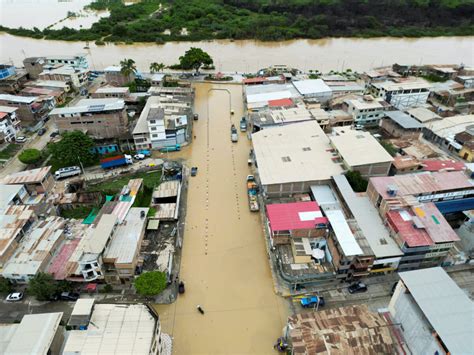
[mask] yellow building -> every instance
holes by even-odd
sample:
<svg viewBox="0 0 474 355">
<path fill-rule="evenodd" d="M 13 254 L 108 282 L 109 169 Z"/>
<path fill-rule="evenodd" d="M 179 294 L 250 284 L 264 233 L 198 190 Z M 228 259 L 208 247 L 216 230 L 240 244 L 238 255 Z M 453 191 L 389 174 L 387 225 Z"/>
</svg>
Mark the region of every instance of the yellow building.
<svg viewBox="0 0 474 355">
<path fill-rule="evenodd" d="M 474 160 L 474 141 L 468 141 L 470 142 L 465 142 L 462 148 L 459 153 L 459 156 L 465 160 L 469 162 L 473 162 Z"/>
</svg>

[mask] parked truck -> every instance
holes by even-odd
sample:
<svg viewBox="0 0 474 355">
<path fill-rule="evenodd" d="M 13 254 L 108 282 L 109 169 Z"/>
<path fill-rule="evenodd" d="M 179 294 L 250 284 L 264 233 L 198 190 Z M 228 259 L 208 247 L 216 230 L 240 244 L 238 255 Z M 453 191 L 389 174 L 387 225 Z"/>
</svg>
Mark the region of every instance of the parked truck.
<svg viewBox="0 0 474 355">
<path fill-rule="evenodd" d="M 169 152 L 180 151 L 180 147 L 181 148 L 179 144 L 175 144 L 177 145 L 167 146 L 160 149 L 160 152 L 164 153 Z"/>
<path fill-rule="evenodd" d="M 248 175 L 247 178 L 247 191 L 250 211 L 254 212 L 259 211 L 259 206 L 257 194 L 258 194 L 258 187 L 254 176 L 252 175 Z"/>
<path fill-rule="evenodd" d="M 245 117 L 242 117 L 240 121 L 240 131 L 242 132 L 246 132 L 247 130 L 247 121 Z"/>
<path fill-rule="evenodd" d="M 100 160 L 100 164 L 102 168 L 106 169 L 113 168 L 126 165 L 133 164 L 132 156 L 124 154 L 126 155 L 119 155 L 102 159 Z"/>
</svg>

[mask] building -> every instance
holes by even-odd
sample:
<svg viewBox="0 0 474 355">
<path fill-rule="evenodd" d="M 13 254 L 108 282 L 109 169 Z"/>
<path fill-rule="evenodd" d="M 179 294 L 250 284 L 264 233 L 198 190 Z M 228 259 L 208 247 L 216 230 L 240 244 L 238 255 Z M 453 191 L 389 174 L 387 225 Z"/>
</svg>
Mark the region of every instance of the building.
<svg viewBox="0 0 474 355">
<path fill-rule="evenodd" d="M 30 79 L 38 79 L 40 74 L 42 73 L 47 63 L 44 57 L 28 57 L 23 60 L 23 63 L 24 67 L 27 72 Z"/>
<path fill-rule="evenodd" d="M 25 84 L 25 86 L 30 87 L 36 87 L 54 90 L 58 90 L 63 91 L 66 93 L 70 92 L 71 88 L 70 84 L 64 81 L 52 80 L 35 80 L 37 81 L 32 81 Z"/>
<path fill-rule="evenodd" d="M 457 81 L 462 84 L 466 88 L 474 88 L 474 75 L 459 75 L 454 79 Z"/>
<path fill-rule="evenodd" d="M 386 111 L 384 116 L 380 123 L 380 127 L 391 136 L 397 138 L 408 139 L 408 140 L 412 139 L 417 140 L 422 133 L 423 125 L 409 115 L 401 111 L 395 110 L 397 111 Z"/>
<path fill-rule="evenodd" d="M 6 65 L 2 64 L 1 66 L 0 64 L 0 80 L 2 80 L 16 74 L 16 70 L 14 66 L 12 65 Z"/>
<path fill-rule="evenodd" d="M 319 79 L 309 79 L 307 80 L 301 80 L 292 82 L 294 86 L 298 92 L 303 98 L 308 99 L 317 99 L 319 102 L 324 103 L 330 100 L 332 96 L 332 90 L 323 80 Z"/>
<path fill-rule="evenodd" d="M 431 159 L 426 159 L 421 161 L 421 167 L 423 171 L 436 172 L 461 171 L 466 170 L 466 166 L 464 162 L 460 161 L 451 160 Z"/>
<path fill-rule="evenodd" d="M 55 81 L 61 81 L 69 83 L 72 87 L 79 90 L 80 89 L 87 84 L 87 82 L 89 71 L 86 69 L 75 68 L 71 66 L 62 66 L 50 68 L 46 67 L 44 71 L 38 75 L 40 80 Z"/>
<path fill-rule="evenodd" d="M 62 312 L 53 313 L 25 314 L 19 324 L 0 324 L 0 352 L 5 355 L 30 354 L 41 355 L 60 354 L 64 339 L 64 327 L 60 325 L 63 314 Z"/>
<path fill-rule="evenodd" d="M 117 227 L 108 246 L 103 255 L 104 271 L 104 278 L 106 283 L 113 284 L 133 281 L 136 269 L 139 263 L 139 257 L 141 245 L 144 237 L 147 219 L 148 208 L 131 208 L 128 213 L 123 223 Z"/>
<path fill-rule="evenodd" d="M 427 108 L 423 107 L 417 107 L 406 110 L 406 113 L 416 120 L 422 124 L 427 124 L 431 122 L 436 121 L 441 119 L 441 117 L 432 111 Z"/>
<path fill-rule="evenodd" d="M 306 121 L 315 120 L 310 111 L 303 106 L 304 105 L 300 105 L 292 108 L 284 109 L 286 108 L 279 109 L 275 109 L 250 113 L 249 117 L 252 125 L 253 132 L 259 131 L 263 129 L 290 124 L 298 122 L 302 122 Z M 286 99 L 276 100 L 277 101 L 282 101 Z M 271 101 L 269 101 L 270 106 Z"/>
<path fill-rule="evenodd" d="M 441 267 L 399 273 L 400 280 L 395 290 L 388 307 L 394 323 L 399 324 L 405 341 L 412 354 L 470 354 L 474 348 L 474 341 L 472 336 L 474 307 L 473 303 L 465 293 Z"/>
<path fill-rule="evenodd" d="M 412 107 L 423 106 L 427 101 L 430 91 L 431 85 L 425 81 L 417 80 L 397 79 L 399 80 L 393 81 L 375 82 L 369 83 L 368 88 L 369 92 L 376 98 L 381 98 L 399 110 L 404 110 Z"/>
<path fill-rule="evenodd" d="M 439 121 L 434 121 L 425 125 L 425 129 L 423 131 L 423 137 L 428 140 L 429 140 L 438 145 L 442 148 L 448 150 L 458 152 L 462 149 L 462 145 L 455 141 L 455 136 L 459 133 L 463 132 L 470 126 L 474 124 L 474 114 L 469 115 L 459 115 L 445 118 Z"/>
<path fill-rule="evenodd" d="M 156 210 L 155 215 L 150 217 L 150 220 L 155 221 L 162 221 L 177 220 L 179 216 L 179 205 L 180 201 L 181 189 L 182 185 L 180 180 L 167 180 L 169 181 L 164 181 L 157 186 L 153 191 L 151 205 Z"/>
<path fill-rule="evenodd" d="M 336 82 L 332 81 L 324 80 L 327 85 L 328 85 L 332 92 L 332 97 L 334 98 L 352 94 L 357 95 L 362 95 L 365 91 L 365 87 L 353 81 L 338 81 Z"/>
<path fill-rule="evenodd" d="M 119 98 L 123 99 L 127 98 L 130 94 L 130 91 L 128 87 L 110 87 L 106 86 L 108 87 L 100 87 L 90 94 L 92 98 Z"/>
<path fill-rule="evenodd" d="M 329 140 L 318 124 L 314 121 L 296 123 L 281 127 L 277 127 L 252 134 L 252 139 L 258 175 L 264 195 L 269 197 L 288 196 L 298 193 L 308 193 L 311 185 L 326 184 L 331 180 L 331 176 L 340 174 L 343 170 L 338 159 L 331 151 Z"/>
<path fill-rule="evenodd" d="M 301 98 L 301 96 L 293 84 L 289 83 L 285 84 L 275 84 L 253 85 L 249 85 L 245 86 L 245 103 L 249 112 L 255 112 L 269 108 L 269 102 L 285 99 L 290 99 L 292 100 Z"/>
<path fill-rule="evenodd" d="M 66 94 L 64 90 L 60 89 L 49 89 L 37 87 L 27 87 L 20 91 L 20 94 L 24 96 L 32 96 L 42 98 L 49 98 L 54 100 L 54 105 L 61 105 L 65 102 Z"/>
<path fill-rule="evenodd" d="M 471 140 L 471 141 L 464 143 L 460 151 L 459 152 L 459 156 L 461 157 L 468 162 L 473 162 L 474 160 L 474 140 Z"/>
<path fill-rule="evenodd" d="M 135 354 L 166 355 L 171 354 L 171 338 L 162 332 L 159 317 L 152 308 L 142 304 L 96 304 L 92 307 L 84 304 L 84 311 L 76 311 L 84 314 L 89 309 L 89 316 L 85 319 L 86 323 L 81 329 L 68 331 L 62 354 L 66 355 L 107 353 L 112 354 Z"/>
<path fill-rule="evenodd" d="M 51 66 L 61 65 L 70 66 L 76 69 L 88 69 L 89 65 L 85 54 L 78 54 L 78 55 L 48 56 L 45 59 L 47 64 Z"/>
<path fill-rule="evenodd" d="M 65 238 L 64 229 L 67 221 L 60 217 L 50 216 L 36 224 L 29 234 L 24 236 L 20 243 L 18 248 L 13 255 L 5 264 L 2 271 L 2 276 L 16 283 L 28 283 L 30 279 L 34 277 L 37 273 L 45 271 L 53 255 Z"/>
<path fill-rule="evenodd" d="M 347 107 L 347 112 L 352 116 L 354 124 L 362 126 L 378 126 L 380 119 L 384 116 L 384 112 L 391 106 L 382 99 L 374 99 L 371 95 L 366 95 L 361 98 L 357 99 L 353 99 L 345 100 L 344 102 Z"/>
<path fill-rule="evenodd" d="M 35 124 L 47 118 L 49 110 L 54 107 L 53 102 L 49 102 L 46 100 L 40 101 L 38 97 L 24 96 L 12 95 L 4 94 L 0 94 L 0 105 L 2 106 L 15 107 L 19 109 L 16 111 L 16 115 L 19 120 L 23 126 Z"/>
<path fill-rule="evenodd" d="M 64 132 L 80 130 L 97 139 L 115 138 L 122 137 L 128 133 L 128 117 L 125 104 L 123 99 L 115 98 L 109 98 L 105 99 L 81 99 L 76 105 L 62 108 L 57 108 L 51 111 L 50 117 L 54 119 L 56 125 L 60 132 Z"/>
<path fill-rule="evenodd" d="M 397 354 L 396 340 L 392 336 L 390 324 L 381 314 L 370 312 L 366 305 L 355 305 L 351 306 L 301 313 L 288 317 L 288 323 L 284 330 L 284 335 L 290 346 L 292 355 L 345 354 Z"/>
<path fill-rule="evenodd" d="M 50 192 L 54 184 L 54 179 L 51 173 L 51 166 L 47 166 L 45 167 L 23 171 L 16 173 L 11 174 L 3 178 L 2 182 L 3 184 L 18 185 L 24 185 L 26 189 L 31 195 L 42 194 L 46 194 Z"/>
<path fill-rule="evenodd" d="M 337 160 L 337 157 L 346 170 L 355 171 L 359 171 L 363 177 L 378 176 L 386 176 L 389 172 L 393 158 L 370 133 L 343 127 L 335 127 L 332 134 L 329 137 L 330 143 L 334 150 L 333 152 Z"/>
<path fill-rule="evenodd" d="M 0 65 L 0 93 L 16 94 L 20 91 L 27 80 L 27 73 L 24 71 L 19 71 L 12 65 Z"/>
<path fill-rule="evenodd" d="M 18 132 L 21 129 L 20 122 L 16 115 L 17 107 L 4 106 L 0 106 L 0 135 L 5 141 L 10 142 L 14 141 Z"/>
<path fill-rule="evenodd" d="M 109 85 L 113 86 L 117 86 L 117 87 L 126 85 L 127 84 L 134 81 L 136 77 L 136 73 L 131 73 L 130 75 L 126 76 L 121 72 L 121 67 L 117 66 L 110 66 L 104 69 L 106 81 Z"/>
<path fill-rule="evenodd" d="M 398 175 L 402 174 L 411 173 L 422 170 L 423 168 L 421 160 L 413 156 L 407 155 L 400 155 L 395 157 L 394 158 L 389 175 Z"/>
<path fill-rule="evenodd" d="M 439 111 L 451 111 L 452 109 L 461 110 L 469 107 L 469 103 L 474 99 L 474 87 L 465 88 L 463 84 L 453 80 L 449 80 L 447 81 L 433 84 L 432 91 L 429 100 Z"/>
</svg>

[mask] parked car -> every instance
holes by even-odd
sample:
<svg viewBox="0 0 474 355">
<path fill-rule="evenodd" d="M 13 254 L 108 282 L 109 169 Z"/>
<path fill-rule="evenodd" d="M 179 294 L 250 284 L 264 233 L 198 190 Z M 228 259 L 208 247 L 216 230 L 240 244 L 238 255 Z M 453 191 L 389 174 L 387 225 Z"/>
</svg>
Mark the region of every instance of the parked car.
<svg viewBox="0 0 474 355">
<path fill-rule="evenodd" d="M 302 307 L 306 308 L 317 307 L 319 302 L 319 306 L 324 306 L 325 304 L 324 298 L 320 296 L 309 296 L 311 297 L 302 298 L 300 301 Z"/>
<path fill-rule="evenodd" d="M 196 167 L 192 167 L 191 170 L 191 176 L 196 176 L 198 171 L 198 168 Z"/>
<path fill-rule="evenodd" d="M 60 298 L 61 300 L 70 301 L 75 301 L 80 298 L 80 294 L 75 292 L 63 292 L 60 294 Z"/>
<path fill-rule="evenodd" d="M 15 293 L 11 293 L 6 297 L 6 301 L 11 302 L 15 302 L 19 301 L 23 299 L 24 295 L 22 292 L 13 292 Z"/>
<path fill-rule="evenodd" d="M 198 114 L 196 113 L 194 113 L 193 118 L 194 120 L 198 120 L 199 118 Z"/>
<path fill-rule="evenodd" d="M 39 129 L 37 133 L 39 137 L 40 136 L 41 136 L 45 134 L 47 130 L 46 128 L 42 128 L 40 129 Z"/>
<path fill-rule="evenodd" d="M 136 154 L 132 157 L 136 160 L 143 160 L 145 159 L 145 155 L 143 154 Z"/>
<path fill-rule="evenodd" d="M 367 287 L 364 283 L 360 282 L 355 282 L 357 283 L 354 283 L 348 287 L 348 292 L 352 294 L 354 293 L 358 293 L 365 292 L 369 289 Z"/>
<path fill-rule="evenodd" d="M 15 140 L 16 142 L 17 143 L 25 143 L 27 140 L 27 138 L 23 136 L 18 136 L 18 138 L 17 136 Z"/>
</svg>

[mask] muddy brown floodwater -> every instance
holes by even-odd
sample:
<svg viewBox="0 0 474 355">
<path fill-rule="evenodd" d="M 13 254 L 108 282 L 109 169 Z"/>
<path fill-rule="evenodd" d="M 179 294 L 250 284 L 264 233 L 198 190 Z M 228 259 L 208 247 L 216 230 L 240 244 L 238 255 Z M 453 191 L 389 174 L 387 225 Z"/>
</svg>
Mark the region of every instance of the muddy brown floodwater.
<svg viewBox="0 0 474 355">
<path fill-rule="evenodd" d="M 272 278 L 267 256 L 261 222 L 258 214 L 248 211 L 245 177 L 251 172 L 247 160 L 251 145 L 245 134 L 240 133 L 239 143 L 230 143 L 231 120 L 237 127 L 243 112 L 241 85 L 197 84 L 195 105 L 200 117 L 193 128 L 196 138 L 188 152 L 188 164 L 199 168 L 198 175 L 189 180 L 188 202 L 180 278 L 186 283 L 186 291 L 173 305 L 157 306 L 164 331 L 172 335 L 174 339 L 173 348 L 175 354 L 272 354 L 274 341 L 280 336 L 288 315 L 287 303 L 274 293 Z M 196 308 L 199 303 L 205 311 L 205 315 L 201 315 Z M 236 112 L 231 118 L 230 112 L 231 106 Z"/>
</svg>

